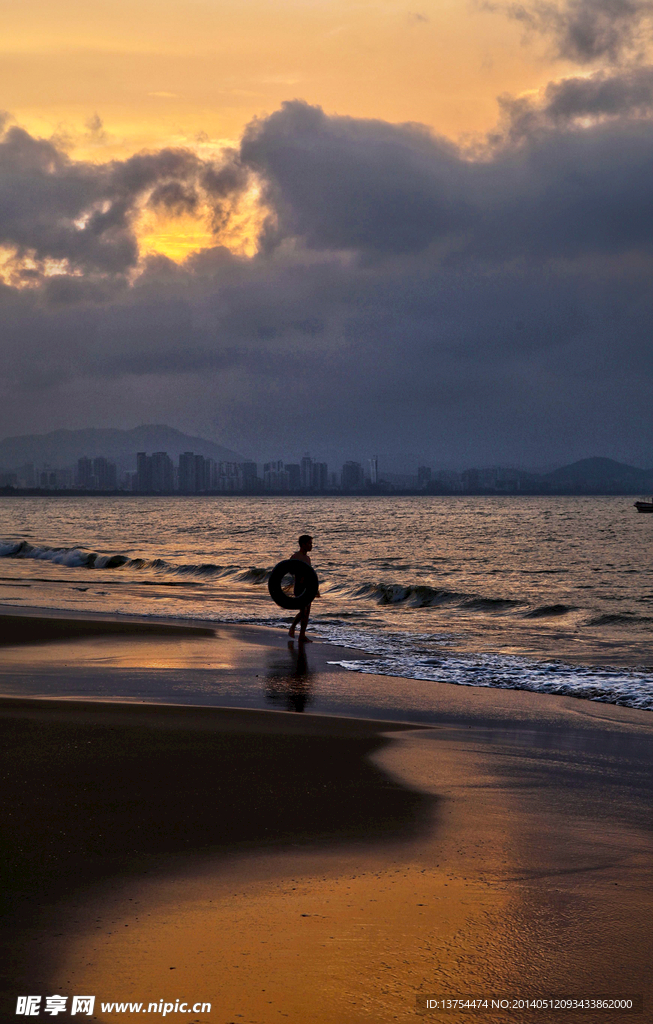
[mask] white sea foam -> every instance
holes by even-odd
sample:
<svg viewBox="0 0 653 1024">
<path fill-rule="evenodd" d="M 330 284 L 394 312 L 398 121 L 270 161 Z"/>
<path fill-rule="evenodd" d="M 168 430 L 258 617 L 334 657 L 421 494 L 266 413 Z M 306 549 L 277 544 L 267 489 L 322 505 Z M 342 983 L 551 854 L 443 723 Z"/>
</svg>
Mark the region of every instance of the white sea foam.
<svg viewBox="0 0 653 1024">
<path fill-rule="evenodd" d="M 558 660 L 540 661 L 518 656 L 488 653 L 484 654 L 452 654 L 446 650 L 457 638 L 452 634 L 370 633 L 340 625 L 316 624 L 313 629 L 315 635 L 336 646 L 346 646 L 373 655 L 371 659 L 335 660 L 328 662 L 351 671 L 470 686 L 516 689 L 569 696 L 653 711 L 653 673 L 635 669 L 600 667 L 568 664 Z"/>
<path fill-rule="evenodd" d="M 317 621 L 311 624 L 311 633 L 316 637 L 337 647 L 346 647 L 372 655 L 369 659 L 335 659 L 328 662 L 354 672 L 381 675 L 475 687 L 525 690 L 568 696 L 645 710 L 653 710 L 653 673 L 642 670 L 569 664 L 558 660 L 537 660 L 519 656 L 489 653 L 451 653 L 447 649 L 462 639 L 453 633 L 427 634 L 379 631 L 371 632 L 349 627 L 343 624 L 327 624 Z M 278 627 L 278 620 L 258 618 L 254 624 Z"/>
</svg>

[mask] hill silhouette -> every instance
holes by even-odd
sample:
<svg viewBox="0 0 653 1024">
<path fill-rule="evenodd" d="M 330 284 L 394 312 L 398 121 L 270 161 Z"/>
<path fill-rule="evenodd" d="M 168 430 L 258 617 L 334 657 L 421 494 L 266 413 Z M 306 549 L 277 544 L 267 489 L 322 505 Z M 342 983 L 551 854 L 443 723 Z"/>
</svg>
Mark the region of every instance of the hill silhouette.
<svg viewBox="0 0 653 1024">
<path fill-rule="evenodd" d="M 243 456 L 230 449 L 203 438 L 189 435 L 165 425 L 143 425 L 131 430 L 96 428 L 77 430 L 63 429 L 40 435 L 26 435 L 7 438 L 0 442 L 0 466 L 7 470 L 12 470 L 31 462 L 38 468 L 44 463 L 57 467 L 73 467 L 80 457 L 105 457 L 115 461 L 121 470 L 133 470 L 136 466 L 136 452 L 166 451 L 171 458 L 177 459 L 180 453 L 190 451 L 220 461 L 242 462 Z"/>
<path fill-rule="evenodd" d="M 555 488 L 618 491 L 622 489 L 630 490 L 650 489 L 653 484 L 653 470 L 643 470 L 608 458 L 595 457 L 583 459 L 559 468 L 543 477 Z"/>
</svg>

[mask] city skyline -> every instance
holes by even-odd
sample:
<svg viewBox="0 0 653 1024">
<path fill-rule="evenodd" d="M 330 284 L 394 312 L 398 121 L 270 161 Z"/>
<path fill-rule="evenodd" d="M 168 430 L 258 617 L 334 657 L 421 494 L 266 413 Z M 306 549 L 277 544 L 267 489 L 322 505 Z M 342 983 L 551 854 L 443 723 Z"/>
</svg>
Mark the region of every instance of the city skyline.
<svg viewBox="0 0 653 1024">
<path fill-rule="evenodd" d="M 206 495 L 354 495 L 369 494 L 475 495 L 634 494 L 653 489 L 653 469 L 643 470 L 604 458 L 588 458 L 545 474 L 513 467 L 470 467 L 460 472 L 420 464 L 414 474 L 395 474 L 380 470 L 378 457 L 370 457 L 366 465 L 348 459 L 338 471 L 330 472 L 328 464 L 315 460 L 306 452 L 299 463 L 289 463 L 279 460 L 263 463 L 259 475 L 259 464 L 252 461 L 219 461 L 191 451 L 180 453 L 177 464 L 165 451 L 135 453 L 136 470 L 119 472 L 116 463 L 104 457 L 79 457 L 76 468 L 44 466 L 39 470 L 30 462 L 11 472 L 0 472 L 0 487 L 4 494 L 89 494 L 171 496 Z"/>
</svg>

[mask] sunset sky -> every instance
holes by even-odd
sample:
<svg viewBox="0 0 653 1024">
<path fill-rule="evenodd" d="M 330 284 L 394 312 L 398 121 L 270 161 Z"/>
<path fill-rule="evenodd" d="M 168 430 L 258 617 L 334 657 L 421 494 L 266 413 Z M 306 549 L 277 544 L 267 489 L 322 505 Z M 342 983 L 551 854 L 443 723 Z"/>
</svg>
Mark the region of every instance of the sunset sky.
<svg viewBox="0 0 653 1024">
<path fill-rule="evenodd" d="M 518 4 L 445 0 L 418 4 L 248 0 L 110 0 L 99 6 L 71 0 L 1 0 L 0 107 L 7 113 L 0 148 L 0 238 L 5 376 L 0 429 L 2 436 L 60 428 L 162 422 L 211 437 L 254 457 L 386 453 L 388 458 L 421 457 L 443 465 L 498 462 L 545 463 L 596 453 L 651 464 L 650 375 L 653 107 L 649 7 L 641 0 L 565 0 Z"/>
<path fill-rule="evenodd" d="M 345 3 L 334 0 L 232 0 L 137 0 L 91 5 L 70 0 L 27 0 L 20 4 L 5 0 L 0 5 L 3 28 L 1 84 L 5 107 L 29 130 L 47 136 L 55 132 L 69 135 L 77 155 L 98 159 L 171 143 L 195 144 L 198 136 L 236 142 L 251 118 L 273 112 L 284 100 L 299 98 L 322 106 L 327 113 L 392 121 L 417 121 L 451 137 L 489 129 L 497 119 L 497 95 L 535 89 L 566 70 L 540 40 L 522 47 L 523 24 L 465 0 L 430 0 L 416 8 L 398 2 Z M 107 135 L 100 143 L 87 132 L 90 118 L 101 117 Z"/>
<path fill-rule="evenodd" d="M 329 113 L 399 122 L 418 122 L 454 139 L 485 132 L 497 122 L 497 96 L 536 90 L 565 69 L 545 45 L 519 45 L 525 33 L 520 23 L 463 0 L 432 2 L 416 7 L 399 3 L 270 2 L 208 0 L 91 4 L 32 0 L 20 5 L 2 0 L 3 50 L 0 77 L 3 106 L 16 122 L 37 136 L 55 137 L 73 158 L 100 162 L 165 145 L 190 147 L 205 156 L 237 142 L 250 120 L 272 113 L 283 101 L 299 97 Z M 159 250 L 178 259 L 211 239 L 196 218 L 175 219 L 174 223 L 147 222 L 140 233 L 146 251 Z"/>
</svg>

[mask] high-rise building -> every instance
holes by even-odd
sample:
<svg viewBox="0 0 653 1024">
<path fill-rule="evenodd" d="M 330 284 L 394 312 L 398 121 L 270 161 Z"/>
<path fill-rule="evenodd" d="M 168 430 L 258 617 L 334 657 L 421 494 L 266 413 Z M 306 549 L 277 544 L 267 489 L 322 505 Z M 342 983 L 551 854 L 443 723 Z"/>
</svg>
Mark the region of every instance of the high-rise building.
<svg viewBox="0 0 653 1024">
<path fill-rule="evenodd" d="M 194 455 L 195 475 L 195 484 L 194 493 L 199 493 L 210 489 L 210 466 L 205 458 L 199 454 Z"/>
<path fill-rule="evenodd" d="M 56 469 L 56 483 L 57 489 L 72 489 L 74 485 L 74 476 L 73 471 L 69 468 Z"/>
<path fill-rule="evenodd" d="M 168 493 L 172 492 L 174 483 L 174 469 L 172 461 L 166 452 L 155 452 L 151 457 L 151 490 L 157 493 Z"/>
<path fill-rule="evenodd" d="M 136 490 L 141 493 L 146 493 L 152 491 L 152 467 L 151 458 L 147 456 L 147 452 L 137 452 Z"/>
<path fill-rule="evenodd" d="M 206 491 L 216 491 L 218 488 L 218 465 L 215 460 L 209 457 L 205 457 L 205 471 L 204 475 L 206 483 Z"/>
<path fill-rule="evenodd" d="M 58 489 L 57 470 L 52 468 L 48 464 L 44 464 L 42 470 L 39 475 L 39 485 L 41 489 L 52 490 Z"/>
<path fill-rule="evenodd" d="M 241 489 L 241 476 L 238 464 L 233 462 L 220 462 L 218 465 L 218 490 L 225 492 L 235 492 Z"/>
<path fill-rule="evenodd" d="M 94 489 L 93 482 L 94 473 L 92 459 L 83 457 L 78 459 L 76 477 L 76 483 L 78 487 L 90 490 Z"/>
<path fill-rule="evenodd" d="M 460 492 L 462 489 L 462 483 L 460 474 L 454 471 L 440 470 L 434 474 L 434 479 L 445 489 L 456 492 Z"/>
<path fill-rule="evenodd" d="M 95 479 L 95 489 L 104 490 L 115 490 L 117 487 L 117 469 L 116 464 L 103 457 L 98 457 L 93 460 L 93 475 Z"/>
<path fill-rule="evenodd" d="M 378 457 L 374 457 L 369 459 L 370 471 L 370 484 L 375 486 L 378 482 Z"/>
<path fill-rule="evenodd" d="M 185 452 L 179 455 L 178 485 L 180 493 L 187 494 L 192 493 L 196 493 L 195 462 L 195 456 L 193 452 Z"/>
<path fill-rule="evenodd" d="M 301 479 L 300 483 L 303 490 L 310 490 L 312 486 L 312 469 L 313 461 L 307 452 L 303 457 L 300 465 Z"/>
<path fill-rule="evenodd" d="M 328 484 L 328 467 L 327 463 L 313 462 L 311 469 L 311 489 L 317 491 L 323 491 L 327 490 Z"/>
<path fill-rule="evenodd" d="M 241 482 L 241 489 L 247 491 L 255 490 L 257 486 L 258 480 L 257 464 L 254 462 L 245 462 L 238 465 Z"/>
<path fill-rule="evenodd" d="M 342 490 L 351 491 L 363 489 L 365 481 L 363 469 L 360 463 L 352 461 L 348 461 L 342 466 L 341 481 Z"/>
<path fill-rule="evenodd" d="M 475 468 L 471 468 L 463 471 L 461 474 L 462 487 L 464 491 L 471 492 L 479 489 L 480 485 L 479 474 L 479 470 Z"/>
<path fill-rule="evenodd" d="M 299 464 L 285 464 L 285 470 L 288 475 L 288 484 L 289 490 L 294 491 L 300 490 L 302 485 L 301 482 L 301 468 Z"/>
<path fill-rule="evenodd" d="M 289 477 L 287 472 L 284 467 L 283 461 L 279 460 L 269 463 L 265 463 L 263 469 L 263 484 L 266 491 L 278 492 L 287 491 L 289 488 Z"/>
</svg>

